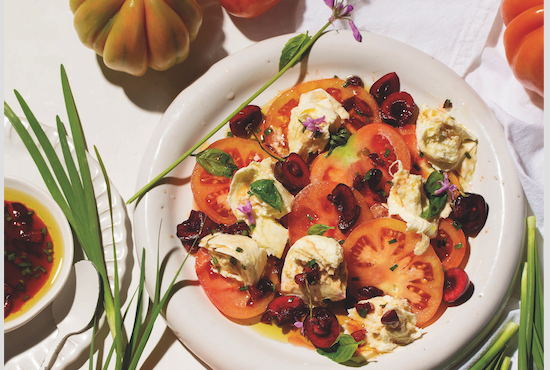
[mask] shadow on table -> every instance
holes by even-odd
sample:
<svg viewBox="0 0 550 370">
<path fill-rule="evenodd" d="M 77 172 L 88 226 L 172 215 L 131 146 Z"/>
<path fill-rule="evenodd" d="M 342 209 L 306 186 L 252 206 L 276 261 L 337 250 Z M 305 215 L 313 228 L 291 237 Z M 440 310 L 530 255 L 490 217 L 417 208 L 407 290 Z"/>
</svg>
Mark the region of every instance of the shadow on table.
<svg viewBox="0 0 550 370">
<path fill-rule="evenodd" d="M 142 76 L 138 77 L 112 70 L 106 67 L 101 56 L 97 55 L 97 61 L 105 77 L 110 83 L 122 87 L 127 96 L 134 104 L 147 111 L 164 112 L 177 95 L 201 76 L 214 64 L 229 54 L 223 47 L 225 36 L 223 32 L 224 10 L 217 0 L 198 0 L 203 12 L 203 22 L 197 38 L 191 45 L 188 58 L 182 63 L 162 72 L 150 69 Z M 253 40 L 258 41 L 283 34 L 296 31 L 296 17 L 288 17 L 288 14 L 295 14 L 297 7 L 306 0 L 283 0 L 263 15 L 253 19 L 242 19 L 231 17 L 236 27 L 240 29 L 243 34 Z"/>
</svg>

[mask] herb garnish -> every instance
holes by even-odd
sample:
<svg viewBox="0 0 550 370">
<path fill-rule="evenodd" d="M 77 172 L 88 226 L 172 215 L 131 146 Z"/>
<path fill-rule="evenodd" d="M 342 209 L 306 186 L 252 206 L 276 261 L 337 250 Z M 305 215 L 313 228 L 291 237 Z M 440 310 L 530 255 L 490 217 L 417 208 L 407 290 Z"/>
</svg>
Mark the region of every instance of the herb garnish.
<svg viewBox="0 0 550 370">
<path fill-rule="evenodd" d="M 234 173 L 234 172 L 238 170 L 238 166 L 235 165 L 232 157 L 227 153 L 219 149 L 213 148 L 209 148 L 195 155 L 192 154 L 190 155 L 196 157 L 197 163 L 203 167 L 207 172 L 215 176 L 223 176 L 227 178 L 232 178 Z"/>
<path fill-rule="evenodd" d="M 428 208 L 421 213 L 420 217 L 427 219 L 438 215 L 445 206 L 447 199 L 447 194 L 448 193 L 444 192 L 440 194 L 435 193 L 443 186 L 439 182 L 444 182 L 444 175 L 438 171 L 433 171 L 429 176 L 424 185 L 424 189 L 429 202 Z"/>
<path fill-rule="evenodd" d="M 319 236 L 325 235 L 323 234 L 329 230 L 334 229 L 335 229 L 335 227 L 322 224 L 314 224 L 308 229 L 307 234 L 308 235 L 321 235 Z"/>
<path fill-rule="evenodd" d="M 275 185 L 274 181 L 269 179 L 261 179 L 254 182 L 250 185 L 250 192 L 261 200 L 275 209 L 280 212 L 283 207 L 283 201 L 281 196 L 278 190 Z"/>
</svg>

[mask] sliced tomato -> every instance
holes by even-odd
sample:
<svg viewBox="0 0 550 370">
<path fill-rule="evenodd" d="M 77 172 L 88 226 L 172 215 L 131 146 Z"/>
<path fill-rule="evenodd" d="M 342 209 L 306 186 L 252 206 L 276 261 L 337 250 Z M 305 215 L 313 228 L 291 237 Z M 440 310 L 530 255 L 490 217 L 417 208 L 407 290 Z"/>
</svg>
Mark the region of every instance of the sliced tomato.
<svg viewBox="0 0 550 370">
<path fill-rule="evenodd" d="M 344 256 L 348 269 L 348 290 L 351 295 L 357 296 L 358 289 L 365 286 L 373 286 L 396 298 L 404 298 L 408 300 L 417 319 L 417 325 L 421 326 L 429 321 L 437 311 L 442 299 L 444 274 L 441 262 L 431 246 L 421 255 L 415 255 L 414 251 L 416 243 L 421 240 L 421 236 L 413 232 L 407 232 L 405 222 L 391 218 L 378 218 L 358 226 L 355 230 L 351 232 L 343 246 L 344 250 Z"/>
<path fill-rule="evenodd" d="M 416 128 L 416 124 L 408 124 L 397 128 L 401 135 L 407 144 L 409 148 L 411 155 L 411 160 L 412 164 L 411 169 L 411 173 L 420 175 L 427 179 L 432 170 L 431 166 L 423 155 L 421 155 L 418 149 L 417 145 Z"/>
<path fill-rule="evenodd" d="M 199 209 L 208 215 L 214 222 L 229 225 L 237 221 L 231 210 L 227 201 L 231 179 L 221 176 L 216 176 L 209 173 L 200 165 L 196 163 L 191 178 L 191 187 L 194 199 Z M 253 161 L 260 161 L 266 158 L 268 155 L 260 146 L 256 141 L 234 137 L 218 140 L 208 147 L 222 150 L 230 155 L 238 168 L 246 167 Z"/>
<path fill-rule="evenodd" d="M 406 170 L 411 171 L 411 156 L 409 148 L 397 129 L 384 123 L 374 123 L 363 127 L 350 137 L 346 145 L 338 147 L 328 156 L 321 154 L 313 161 L 310 171 L 311 182 L 324 181 L 331 181 L 340 182 L 352 187 L 356 175 L 363 176 L 371 169 L 376 167 L 382 171 L 382 178 L 376 190 L 376 194 L 366 185 L 361 192 L 370 206 L 377 201 L 385 200 L 384 195 L 390 194 L 392 176 L 389 172 L 389 168 L 396 160 L 400 160 Z M 375 161 L 372 156 L 377 157 Z M 380 194 L 384 199 L 380 199 Z"/>
<path fill-rule="evenodd" d="M 360 193 L 354 190 L 354 194 L 358 205 L 361 208 L 359 217 L 355 225 L 345 234 L 338 229 L 338 220 L 340 214 L 335 205 L 330 202 L 327 197 L 339 183 L 323 181 L 310 184 L 300 191 L 296 196 L 294 200 L 291 213 L 289 215 L 289 233 L 290 245 L 293 245 L 297 240 L 306 235 L 310 227 L 316 224 L 323 224 L 334 228 L 325 232 L 324 236 L 329 236 L 339 240 L 345 239 L 345 235 L 348 235 L 351 230 L 358 225 L 365 222 L 370 221 L 373 217 L 369 207 Z"/>
<path fill-rule="evenodd" d="M 466 253 L 467 247 L 466 239 L 462 229 L 457 230 L 452 224 L 453 220 L 447 218 L 439 220 L 439 224 L 438 233 L 437 237 L 431 240 L 431 245 L 440 259 L 445 270 L 460 266 Z"/>
<path fill-rule="evenodd" d="M 212 268 L 211 256 L 205 248 L 200 248 L 196 256 L 195 264 L 195 268 L 200 284 L 208 297 L 217 309 L 230 318 L 243 320 L 253 318 L 262 314 L 266 311 L 268 305 L 275 296 L 275 292 L 272 291 L 249 305 L 250 295 L 246 289 L 242 289 L 244 284 L 234 279 L 227 278 L 213 271 Z M 267 275 L 274 285 L 278 286 L 279 280 L 274 265 L 274 257 L 269 257 L 266 269 Z"/>
<path fill-rule="evenodd" d="M 379 113 L 378 105 L 370 93 L 362 87 L 350 85 L 344 87 L 346 81 L 336 78 L 311 81 L 300 84 L 284 92 L 277 97 L 270 106 L 267 112 L 265 121 L 260 128 L 262 139 L 268 147 L 281 156 L 289 155 L 287 138 L 288 126 L 290 119 L 292 109 L 298 105 L 301 94 L 320 88 L 326 91 L 338 101 L 342 103 L 351 98 L 356 97 L 360 103 L 367 112 L 357 112 L 355 108 L 350 110 L 351 118 L 344 123 L 346 127 L 353 133 L 361 126 L 367 123 L 377 123 L 382 122 Z"/>
</svg>

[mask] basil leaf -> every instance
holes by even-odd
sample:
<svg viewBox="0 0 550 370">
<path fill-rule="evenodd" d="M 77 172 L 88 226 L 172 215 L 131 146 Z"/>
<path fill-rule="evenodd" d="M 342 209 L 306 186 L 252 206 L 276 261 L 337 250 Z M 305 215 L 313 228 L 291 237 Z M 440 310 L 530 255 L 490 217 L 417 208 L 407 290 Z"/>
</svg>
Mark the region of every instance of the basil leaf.
<svg viewBox="0 0 550 370">
<path fill-rule="evenodd" d="M 335 227 L 322 224 L 314 224 L 308 229 L 307 234 L 308 235 L 324 235 L 325 232 L 331 229 L 335 229 Z"/>
<path fill-rule="evenodd" d="M 262 179 L 254 182 L 250 185 L 250 191 L 261 200 L 269 205 L 278 211 L 282 211 L 283 203 L 282 198 L 278 190 L 275 185 L 273 180 L 267 179 Z"/>
<path fill-rule="evenodd" d="M 318 353 L 338 363 L 344 363 L 351 359 L 359 345 L 363 343 L 363 341 L 357 342 L 355 340 L 351 335 L 347 334 L 341 334 L 336 341 L 332 346 L 325 350 L 321 349 L 317 349 Z"/>
<path fill-rule="evenodd" d="M 238 168 L 234 163 L 232 157 L 227 153 L 221 150 L 213 148 L 209 148 L 197 154 L 192 156 L 196 157 L 196 161 L 209 173 L 216 176 L 223 176 L 228 178 L 232 178 L 233 174 Z"/>
<path fill-rule="evenodd" d="M 444 175 L 437 171 L 433 171 L 430 175 L 426 181 L 424 185 L 424 189 L 429 202 L 428 208 L 420 214 L 420 217 L 427 219 L 438 215 L 445 206 L 447 199 L 447 192 L 444 192 L 438 195 L 434 194 L 436 190 L 440 189 L 442 186 L 438 181 L 444 182 Z"/>
<path fill-rule="evenodd" d="M 301 34 L 292 38 L 287 42 L 282 51 L 279 63 L 279 71 L 281 71 L 291 60 L 305 45 L 306 43 L 310 41 L 311 38 L 306 31 L 306 34 Z M 299 61 L 298 59 L 291 67 L 297 64 L 301 59 L 301 57 Z M 305 53 L 301 55 L 303 56 Z"/>
</svg>

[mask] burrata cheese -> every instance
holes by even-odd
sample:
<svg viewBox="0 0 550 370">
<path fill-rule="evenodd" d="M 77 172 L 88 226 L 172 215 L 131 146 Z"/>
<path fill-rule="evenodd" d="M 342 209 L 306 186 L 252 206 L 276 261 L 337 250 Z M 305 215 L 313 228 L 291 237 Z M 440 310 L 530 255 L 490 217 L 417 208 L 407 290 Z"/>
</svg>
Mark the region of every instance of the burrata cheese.
<svg viewBox="0 0 550 370">
<path fill-rule="evenodd" d="M 366 332 L 365 344 L 358 348 L 355 355 L 367 361 L 380 354 L 388 353 L 394 351 L 399 345 L 406 345 L 411 343 L 422 336 L 422 330 L 416 326 L 416 317 L 412 312 L 409 304 L 406 299 L 399 299 L 387 295 L 360 301 L 359 303 L 370 303 L 373 308 L 373 312 L 368 313 L 362 312 L 363 316 L 354 308 L 349 309 L 347 321 L 343 325 L 346 333 L 351 334 L 359 329 L 364 329 Z M 391 310 L 395 310 L 400 322 L 393 325 L 385 325 L 382 321 L 382 317 Z"/>
<path fill-rule="evenodd" d="M 289 250 L 286 257 L 282 273 L 281 282 L 281 293 L 300 296 L 305 302 L 309 301 L 308 293 L 306 286 L 300 286 L 295 281 L 295 276 L 301 273 L 310 261 L 315 260 L 318 266 L 320 274 L 319 281 L 314 284 L 309 286 L 312 302 L 314 306 L 325 305 L 324 300 L 337 301 L 343 300 L 346 296 L 347 280 L 347 270 L 343 255 L 343 248 L 335 239 L 328 237 L 317 235 L 309 235 L 301 238 L 295 242 Z"/>
</svg>

